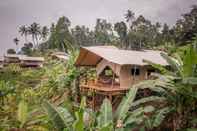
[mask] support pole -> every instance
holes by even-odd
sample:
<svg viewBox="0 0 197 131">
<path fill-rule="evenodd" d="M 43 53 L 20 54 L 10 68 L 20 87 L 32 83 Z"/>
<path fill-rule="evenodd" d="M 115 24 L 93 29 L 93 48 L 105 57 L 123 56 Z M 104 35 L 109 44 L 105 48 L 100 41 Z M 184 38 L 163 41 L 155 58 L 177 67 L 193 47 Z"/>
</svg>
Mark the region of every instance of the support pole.
<svg viewBox="0 0 197 131">
<path fill-rule="evenodd" d="M 115 76 L 116 68 L 116 64 L 114 64 L 114 72 L 112 68 L 112 71 L 113 75 L 112 82 L 112 89 L 114 86 Z"/>
<path fill-rule="evenodd" d="M 112 95 L 110 93 L 109 98 L 109 99 L 112 104 Z"/>
<path fill-rule="evenodd" d="M 133 78 L 135 84 L 135 82 L 136 70 L 136 65 L 134 65 L 134 73 Z"/>
<path fill-rule="evenodd" d="M 95 90 L 93 88 L 93 110 L 95 110 Z"/>
</svg>

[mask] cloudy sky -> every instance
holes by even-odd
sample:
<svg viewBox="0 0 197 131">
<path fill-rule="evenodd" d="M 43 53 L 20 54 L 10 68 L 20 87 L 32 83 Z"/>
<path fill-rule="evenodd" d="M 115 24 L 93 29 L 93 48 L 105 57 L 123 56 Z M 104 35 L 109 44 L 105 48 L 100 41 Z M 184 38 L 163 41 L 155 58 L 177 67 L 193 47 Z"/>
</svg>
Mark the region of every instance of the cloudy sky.
<svg viewBox="0 0 197 131">
<path fill-rule="evenodd" d="M 113 23 L 124 19 L 124 13 L 129 9 L 135 12 L 137 15 L 142 14 L 147 18 L 153 21 L 158 21 L 163 23 L 165 22 L 172 25 L 176 22 L 176 19 L 180 18 L 182 14 L 189 11 L 192 5 L 197 4 L 197 0 L 0 0 L 0 56 L 5 52 L 7 48 L 16 48 L 13 42 L 13 38 L 16 37 L 22 39 L 18 33 L 18 27 L 21 25 L 28 25 L 34 22 L 40 23 L 42 25 L 49 25 L 53 22 L 56 22 L 59 17 L 63 15 L 68 17 L 71 21 L 73 26 L 77 24 L 86 25 L 93 28 L 97 17 L 98 18 L 104 18 Z"/>
</svg>

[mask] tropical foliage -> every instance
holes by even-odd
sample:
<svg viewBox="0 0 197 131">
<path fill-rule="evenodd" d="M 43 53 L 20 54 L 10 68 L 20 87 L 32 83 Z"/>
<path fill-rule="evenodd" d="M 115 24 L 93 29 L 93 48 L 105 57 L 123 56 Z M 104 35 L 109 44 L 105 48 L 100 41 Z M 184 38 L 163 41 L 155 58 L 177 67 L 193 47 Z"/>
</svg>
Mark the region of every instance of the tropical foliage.
<svg viewBox="0 0 197 131">
<path fill-rule="evenodd" d="M 197 19 L 197 7 L 193 6 L 190 12 L 184 14 L 182 18 L 172 27 L 158 22 L 153 23 L 142 15 L 136 16 L 134 12 L 128 10 L 125 15 L 126 22 L 122 21 L 113 24 L 104 19 L 97 19 L 95 27 L 91 29 L 85 26 L 76 25 L 75 28 L 71 26 L 72 22 L 65 16 L 60 17 L 57 23 L 52 23 L 50 29 L 35 22 L 30 25 L 23 25 L 19 27 L 19 32 L 25 41 L 20 50 L 18 48 L 22 41 L 17 38 L 13 40 L 16 46 L 16 50 L 10 48 L 7 53 L 12 53 L 25 54 L 31 56 L 45 56 L 45 62 L 43 68 L 36 69 L 30 68 L 22 68 L 16 64 L 11 64 L 5 67 L 0 70 L 0 130 L 7 131 L 7 130 L 32 131 L 49 131 L 53 130 L 68 131 L 117 131 L 144 130 L 148 131 L 177 130 L 196 130 L 197 126 L 196 120 L 197 112 L 197 94 L 196 90 L 197 82 L 197 39 L 196 35 Z M 74 65 L 78 52 L 79 46 L 89 46 L 93 45 L 114 45 L 120 48 L 137 50 L 142 49 L 157 49 L 167 52 L 161 54 L 170 66 L 164 67 L 146 60 L 145 61 L 160 72 L 152 74 L 155 78 L 154 80 L 147 80 L 138 84 L 133 86 L 127 94 L 121 101 L 119 105 L 116 109 L 112 109 L 112 103 L 107 99 L 104 100 L 99 110 L 94 111 L 86 105 L 86 98 L 82 98 L 79 91 L 79 78 L 87 77 L 94 80 L 95 76 L 95 69 L 91 70 L 87 68 L 78 69 Z M 51 58 L 50 54 L 57 51 L 67 52 L 70 59 L 66 62 L 59 61 Z M 141 91 L 145 92 L 149 95 L 143 96 L 139 95 Z M 81 99 L 81 104 L 77 103 L 80 101 L 79 96 Z"/>
<path fill-rule="evenodd" d="M 197 99 L 196 88 L 195 88 L 197 80 L 196 73 L 197 54 L 196 50 L 192 47 L 190 46 L 184 53 L 182 56 L 175 54 L 175 58 L 170 57 L 165 54 L 161 54 L 168 62 L 171 68 L 171 70 L 167 70 L 164 68 L 160 66 L 158 66 L 154 64 L 153 66 L 162 71 L 166 70 L 164 74 L 155 74 L 156 77 L 159 77 L 155 80 L 151 80 L 147 81 L 138 85 L 135 85 L 139 87 L 144 89 L 147 88 L 154 91 L 155 92 L 157 92 L 156 96 L 160 98 L 162 100 L 160 105 L 162 106 L 158 109 L 158 113 L 160 119 L 165 119 L 166 116 L 172 123 L 171 127 L 172 126 L 174 130 L 186 129 L 187 128 L 192 127 L 193 124 L 195 128 L 196 127 L 196 123 L 192 123 L 195 121 L 196 112 L 197 107 L 196 106 Z M 154 96 L 150 96 L 147 98 L 151 98 Z M 150 99 L 153 103 L 155 101 L 151 99 Z"/>
<path fill-rule="evenodd" d="M 130 130 L 143 121 L 143 116 L 145 117 L 144 113 L 148 113 L 154 111 L 154 108 L 151 106 L 147 106 L 138 108 L 134 110 L 130 110 L 130 107 L 136 102 L 133 102 L 135 97 L 137 93 L 137 88 L 132 88 L 129 92 L 122 100 L 114 114 L 112 111 L 112 106 L 109 100 L 107 99 L 104 100 L 99 111 L 97 113 L 87 108 L 85 108 L 86 104 L 85 103 L 85 98 L 81 100 L 81 105 L 78 107 L 73 111 L 73 109 L 70 113 L 68 108 L 58 107 L 55 106 L 50 103 L 45 101 L 43 105 L 47 113 L 54 125 L 58 130 L 63 130 L 86 131 L 97 130 L 101 131 L 120 130 Z"/>
</svg>

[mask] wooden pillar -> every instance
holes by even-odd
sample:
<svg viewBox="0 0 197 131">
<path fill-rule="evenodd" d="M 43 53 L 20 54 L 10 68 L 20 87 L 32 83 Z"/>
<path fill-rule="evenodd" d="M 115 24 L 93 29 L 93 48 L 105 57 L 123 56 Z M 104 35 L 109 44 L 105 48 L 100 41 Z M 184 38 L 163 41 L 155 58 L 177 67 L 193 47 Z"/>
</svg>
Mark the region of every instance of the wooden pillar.
<svg viewBox="0 0 197 131">
<path fill-rule="evenodd" d="M 136 65 L 134 65 L 134 73 L 133 78 L 135 84 L 135 82 L 136 70 Z"/>
<path fill-rule="evenodd" d="M 92 107 L 94 111 L 95 109 L 95 90 L 93 90 L 92 94 L 93 92 L 93 97 L 92 100 L 93 98 L 92 102 L 93 101 L 92 105 L 93 103 Z"/>
<path fill-rule="evenodd" d="M 110 102 L 112 103 L 112 94 L 110 94 L 109 97 Z"/>
<path fill-rule="evenodd" d="M 112 81 L 112 89 L 114 87 L 115 77 L 116 68 L 116 64 L 114 64 L 114 70 L 112 69 L 113 76 Z"/>
</svg>

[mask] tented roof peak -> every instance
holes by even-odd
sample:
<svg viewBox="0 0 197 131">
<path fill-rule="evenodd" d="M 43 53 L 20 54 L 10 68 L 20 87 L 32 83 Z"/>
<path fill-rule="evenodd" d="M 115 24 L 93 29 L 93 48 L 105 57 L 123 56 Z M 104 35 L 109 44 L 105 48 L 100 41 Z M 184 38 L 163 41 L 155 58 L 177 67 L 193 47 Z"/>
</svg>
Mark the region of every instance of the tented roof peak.
<svg viewBox="0 0 197 131">
<path fill-rule="evenodd" d="M 79 56 L 75 64 L 79 66 L 95 66 L 103 59 L 104 59 L 110 62 L 121 65 L 139 65 L 144 66 L 142 65 L 147 65 L 147 63 L 144 63 L 144 60 L 148 60 L 154 63 L 160 64 L 164 66 L 168 64 L 164 58 L 160 55 L 161 51 L 149 50 L 138 50 L 140 51 L 134 50 L 125 50 L 119 49 L 113 46 L 93 46 L 89 47 L 81 47 Z"/>
</svg>

